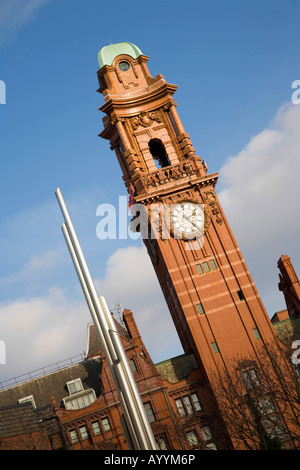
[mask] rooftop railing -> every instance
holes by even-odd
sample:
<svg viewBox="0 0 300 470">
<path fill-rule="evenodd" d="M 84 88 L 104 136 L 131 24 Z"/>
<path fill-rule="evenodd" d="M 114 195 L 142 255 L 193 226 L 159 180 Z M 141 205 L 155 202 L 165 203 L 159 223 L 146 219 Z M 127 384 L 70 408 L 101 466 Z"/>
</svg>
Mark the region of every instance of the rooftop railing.
<svg viewBox="0 0 300 470">
<path fill-rule="evenodd" d="M 49 373 L 55 372 L 62 369 L 78 363 L 85 360 L 84 353 L 77 355 L 58 362 L 56 362 L 45 367 L 42 367 L 26 373 L 1 382 L 0 383 L 0 390 L 2 390 L 22 383 L 40 377 Z"/>
</svg>

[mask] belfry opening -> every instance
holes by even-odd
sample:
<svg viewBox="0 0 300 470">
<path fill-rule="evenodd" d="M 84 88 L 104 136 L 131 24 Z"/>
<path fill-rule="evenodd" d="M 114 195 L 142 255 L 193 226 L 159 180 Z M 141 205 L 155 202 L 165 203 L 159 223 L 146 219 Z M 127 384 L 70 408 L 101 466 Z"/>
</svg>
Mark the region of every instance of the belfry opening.
<svg viewBox="0 0 300 470">
<path fill-rule="evenodd" d="M 160 139 L 151 139 L 149 142 L 149 146 L 150 152 L 158 168 L 161 168 L 172 165 L 171 164 L 164 145 Z"/>
</svg>

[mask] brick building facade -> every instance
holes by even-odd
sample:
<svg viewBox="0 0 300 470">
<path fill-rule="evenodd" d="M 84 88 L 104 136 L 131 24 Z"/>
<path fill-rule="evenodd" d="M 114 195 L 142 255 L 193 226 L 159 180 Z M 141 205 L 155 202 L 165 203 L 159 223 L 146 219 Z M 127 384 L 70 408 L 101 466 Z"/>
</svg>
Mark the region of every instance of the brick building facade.
<svg viewBox="0 0 300 470">
<path fill-rule="evenodd" d="M 277 389 L 283 391 L 283 382 L 289 379 L 290 365 L 276 335 L 275 331 L 216 193 L 218 173 L 209 173 L 206 162 L 198 156 L 180 118 L 174 98 L 177 86 L 167 82 L 161 74 L 152 77 L 147 65 L 148 59 L 134 44 L 124 42 L 103 47 L 99 53 L 98 81 L 104 102 L 99 109 L 103 114 L 103 128 L 100 137 L 109 141 L 110 147 L 115 153 L 121 168 L 125 185 L 133 202 L 131 230 L 140 231 L 151 260 L 183 348 L 186 353 L 193 352 L 207 388 L 203 394 L 212 407 L 220 411 L 234 447 L 239 449 L 242 440 L 228 431 L 232 427 L 233 418 L 228 416 L 229 403 L 220 396 L 220 382 L 226 380 L 237 388 L 243 385 L 240 394 L 241 406 L 245 408 L 245 399 L 250 400 L 252 409 L 244 412 L 244 421 L 249 424 L 253 415 L 256 422 L 248 436 L 259 430 L 257 445 L 267 446 L 270 434 L 278 435 L 288 434 L 285 416 L 294 414 L 294 410 L 289 408 L 287 396 L 275 401 L 274 394 L 270 395 L 270 382 L 274 383 Z M 272 404 L 272 421 L 262 416 L 261 401 Z M 299 286 L 296 279 L 293 283 L 293 290 L 298 292 Z M 252 437 L 245 437 L 243 445 L 247 447 Z M 140 216 L 141 213 L 146 214 L 146 224 Z M 282 371 L 286 371 L 287 377 L 282 378 Z M 285 261 L 284 268 L 291 269 Z M 272 361 L 275 354 L 276 364 Z"/>
<path fill-rule="evenodd" d="M 177 87 L 166 82 L 162 74 L 152 77 L 147 67 L 148 58 L 132 43 L 122 43 L 103 47 L 99 53 L 98 81 L 104 102 L 100 109 L 104 114 L 101 137 L 108 140 L 118 159 L 129 194 L 131 208 L 136 202 L 144 207 L 147 217 L 147 234 L 143 231 L 142 236 L 183 347 L 186 354 L 154 365 L 144 345 L 131 311 L 124 309 L 122 322 L 115 321 L 159 449 L 229 449 L 250 448 L 253 431 L 258 435 L 253 448 L 267 448 L 274 444 L 294 448 L 299 442 L 299 434 L 292 418 L 299 413 L 297 406 L 278 394 L 290 372 L 289 360 L 284 355 L 274 327 L 281 314 L 270 320 L 215 192 L 218 173 L 209 174 L 206 163 L 196 153 L 179 117 L 173 97 Z M 35 408 L 26 436 L 39 446 L 46 426 L 52 419 L 56 421 L 56 431 L 47 432 L 46 447 L 73 449 L 127 449 L 120 424 L 121 408 L 109 368 L 100 347 L 93 324 L 89 328 L 87 356 L 83 362 L 0 392 L 0 405 L 15 406 L 18 400 L 30 400 Z M 288 316 L 299 317 L 299 281 L 288 258 L 282 257 L 278 265 L 281 272 L 280 287 L 287 303 Z M 235 435 L 232 430 L 233 418 L 226 413 L 232 404 L 244 412 L 240 433 L 247 425 L 250 432 L 247 437 Z M 233 404 L 220 398 L 220 385 L 225 373 L 230 383 L 242 388 L 240 397 L 234 397 Z M 35 422 L 36 411 L 51 404 L 52 414 Z M 133 230 L 142 230 L 135 213 L 130 224 Z M 0 441 L 5 449 L 8 426 L 0 436 Z M 171 231 L 165 236 L 166 225 Z M 277 361 L 271 360 L 275 352 Z"/>
<path fill-rule="evenodd" d="M 93 322 L 88 327 L 88 343 L 86 357 L 82 360 L 70 365 L 63 365 L 57 370 L 36 377 L 16 385 L 12 385 L 0 391 L 0 450 L 31 450 L 90 449 L 119 450 L 127 448 L 120 424 L 121 409 L 109 368 L 103 355 Z M 123 322 L 115 320 L 122 343 L 145 407 L 158 447 L 163 450 L 224 449 L 231 449 L 232 445 L 225 431 L 217 409 L 212 407 L 211 400 L 207 400 L 207 385 L 193 353 L 188 353 L 154 364 L 143 342 L 131 311 L 127 308 L 123 313 Z M 291 318 L 287 309 L 274 314 L 272 321 L 277 335 L 283 342 L 293 334 L 293 338 L 298 337 L 300 317 Z"/>
<path fill-rule="evenodd" d="M 103 355 L 93 322 L 88 327 L 88 346 L 85 360 L 0 391 L 0 449 L 7 449 L 96 449 L 123 450 L 127 448 L 120 423 L 121 409 L 116 389 L 109 368 Z M 229 447 L 220 429 L 222 425 L 212 418 L 211 403 L 205 403 L 204 384 L 194 354 L 185 354 L 154 365 L 142 340 L 131 311 L 127 309 L 123 313 L 124 322 L 115 321 L 120 336 L 159 449 L 191 450 L 195 448 L 212 449 Z"/>
</svg>

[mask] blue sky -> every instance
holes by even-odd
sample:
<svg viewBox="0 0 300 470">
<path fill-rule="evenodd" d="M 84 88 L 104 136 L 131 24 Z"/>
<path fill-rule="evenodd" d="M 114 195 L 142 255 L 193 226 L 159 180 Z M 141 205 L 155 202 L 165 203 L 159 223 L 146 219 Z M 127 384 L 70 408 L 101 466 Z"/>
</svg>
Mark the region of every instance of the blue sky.
<svg viewBox="0 0 300 470">
<path fill-rule="evenodd" d="M 90 318 L 60 228 L 62 219 L 54 194 L 56 187 L 61 187 L 99 293 L 106 296 L 110 305 L 121 304 L 132 309 L 145 342 L 154 360 L 159 361 L 181 353 L 181 348 L 170 322 L 168 311 L 141 242 L 133 240 L 99 240 L 96 235 L 98 205 L 106 203 L 118 204 L 118 197 L 126 194 L 117 160 L 108 143 L 97 136 L 102 130 L 102 115 L 98 109 L 103 102 L 97 91 L 98 50 L 107 44 L 128 41 L 136 44 L 149 59 L 148 65 L 153 77 L 161 72 L 167 81 L 179 85 L 175 97 L 178 112 L 199 156 L 205 159 L 210 171 L 220 171 L 218 193 L 259 291 L 270 315 L 284 307 L 284 301 L 277 289 L 278 274 L 276 264 L 281 254 L 289 254 L 300 275 L 299 232 L 299 143 L 300 107 L 291 103 L 291 83 L 299 78 L 299 35 L 300 5 L 297 0 L 260 0 L 134 1 L 106 3 L 93 0 L 2 0 L 0 4 L 0 79 L 6 83 L 6 105 L 0 105 L 1 160 L 0 261 L 0 339 L 6 343 L 6 364 L 0 364 L 0 381 L 81 352 L 86 348 L 86 325 Z M 159 332 L 152 329 L 158 320 L 160 324 Z"/>
</svg>

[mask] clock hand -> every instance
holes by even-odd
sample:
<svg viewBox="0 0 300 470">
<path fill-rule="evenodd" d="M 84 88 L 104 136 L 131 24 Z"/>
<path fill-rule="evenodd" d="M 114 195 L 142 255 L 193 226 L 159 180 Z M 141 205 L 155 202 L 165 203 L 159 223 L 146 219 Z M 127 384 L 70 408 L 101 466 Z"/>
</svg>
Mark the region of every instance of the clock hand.
<svg viewBox="0 0 300 470">
<path fill-rule="evenodd" d="M 193 226 L 198 230 L 198 228 L 193 221 L 191 221 L 189 217 L 185 214 L 183 212 L 183 218 L 184 218 Z"/>
</svg>

